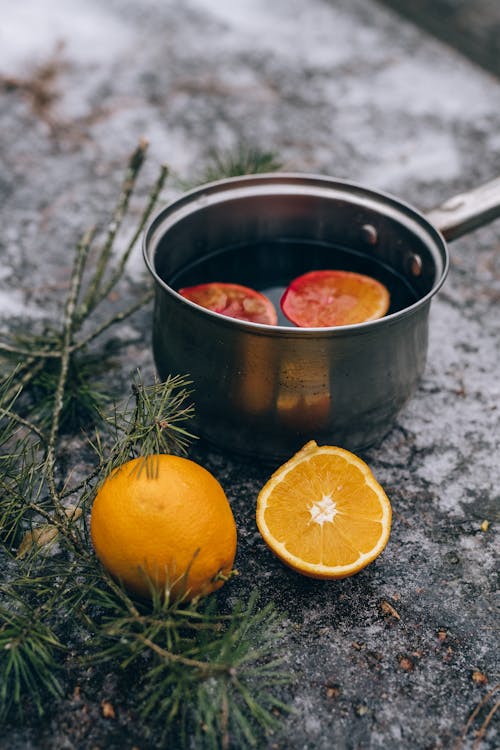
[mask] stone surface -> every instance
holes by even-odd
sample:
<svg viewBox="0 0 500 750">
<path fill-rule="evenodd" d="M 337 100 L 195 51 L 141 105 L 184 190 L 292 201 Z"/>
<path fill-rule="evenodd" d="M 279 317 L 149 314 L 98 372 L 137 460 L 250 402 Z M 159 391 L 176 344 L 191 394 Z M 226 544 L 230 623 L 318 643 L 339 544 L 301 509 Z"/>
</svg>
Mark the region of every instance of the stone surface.
<svg viewBox="0 0 500 750">
<path fill-rule="evenodd" d="M 181 181 L 196 178 L 214 150 L 227 150 L 242 141 L 276 151 L 289 169 L 346 177 L 393 193 L 425 210 L 458 192 L 496 177 L 500 172 L 500 86 L 497 80 L 388 10 L 368 0 L 230 0 L 207 1 L 140 0 L 26 0 L 22 3 L 2 3 L 0 75 L 1 232 L 0 309 L 4 330 L 19 316 L 29 325 L 54 313 L 68 279 L 72 248 L 88 225 L 106 220 L 114 201 L 127 157 L 142 135 L 150 140 L 150 153 L 139 193 L 155 178 L 158 162 L 168 162 L 173 174 L 161 198 L 166 202 L 181 192 Z M 393 502 L 394 524 L 388 548 L 378 560 L 354 578 L 328 583 L 305 580 L 284 568 L 266 549 L 254 525 L 255 499 L 270 470 L 197 445 L 192 454 L 216 474 L 228 493 L 239 527 L 238 577 L 231 585 L 230 597 L 246 596 L 255 584 L 284 613 L 283 654 L 299 678 L 289 698 L 295 710 L 267 747 L 299 749 L 452 748 L 474 708 L 498 682 L 497 615 L 495 608 L 498 533 L 500 224 L 496 222 L 452 243 L 450 276 L 431 308 L 428 366 L 420 388 L 385 441 L 364 455 Z M 85 723 L 69 698 L 49 725 L 14 728 L 0 738 L 4 748 L 132 748 L 132 735 L 111 719 Z M 155 372 L 149 345 L 151 312 L 143 312 L 120 331 L 132 341 L 122 363 L 123 379 L 140 364 L 146 379 Z M 460 747 L 470 749 L 493 701 L 492 697 L 471 726 Z M 129 270 L 130 285 L 146 276 L 138 247 Z M 480 743 L 481 750 L 499 747 L 498 730 L 493 720 Z"/>
<path fill-rule="evenodd" d="M 500 10 L 497 0 L 421 0 L 417 3 L 409 3 L 404 0 L 379 0 L 384 4 L 396 10 L 405 17 L 414 21 L 443 41 L 455 47 L 478 64 L 498 76 L 500 72 Z"/>
</svg>

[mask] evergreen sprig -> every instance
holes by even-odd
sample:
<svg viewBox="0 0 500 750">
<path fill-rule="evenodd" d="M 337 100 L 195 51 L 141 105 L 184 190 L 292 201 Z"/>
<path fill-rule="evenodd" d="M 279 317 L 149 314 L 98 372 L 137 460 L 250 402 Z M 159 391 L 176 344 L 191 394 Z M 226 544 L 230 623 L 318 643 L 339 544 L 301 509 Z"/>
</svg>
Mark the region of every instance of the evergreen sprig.
<svg viewBox="0 0 500 750">
<path fill-rule="evenodd" d="M 135 711 L 152 743 L 170 741 L 177 747 L 240 748 L 257 746 L 261 733 L 274 729 L 285 707 L 274 693 L 288 680 L 275 656 L 276 641 L 282 632 L 272 605 L 259 607 L 256 596 L 229 609 L 220 606 L 216 594 L 205 600 L 173 601 L 167 590 L 148 604 L 132 599 L 102 568 L 92 551 L 88 529 L 88 515 L 96 489 L 114 467 L 135 456 L 149 456 L 160 452 L 185 453 L 193 437 L 187 428 L 193 412 L 189 379 L 177 376 L 146 386 L 139 373 L 133 378 L 129 400 L 109 409 L 109 394 L 98 385 L 99 367 L 110 347 L 95 348 L 101 334 L 134 313 L 152 297 L 149 291 L 102 322 L 94 322 L 93 314 L 123 277 L 129 256 L 156 203 L 168 171 L 162 167 L 132 237 L 118 258 L 113 246 L 124 219 L 147 146 L 142 142 L 131 156 L 119 198 L 92 270 L 87 262 L 98 232 L 93 228 L 85 233 L 77 248 L 60 328 L 48 323 L 41 334 L 18 334 L 0 341 L 0 358 L 5 366 L 0 385 L 0 548 L 5 576 L 0 585 L 0 722 L 16 721 L 22 716 L 43 715 L 71 689 L 66 663 L 103 666 L 127 674 L 127 693 L 135 696 Z M 81 425 L 94 424 L 91 440 L 79 435 L 79 455 L 85 456 L 85 467 L 69 465 L 61 437 L 67 431 L 76 436 Z"/>
<path fill-rule="evenodd" d="M 129 676 L 139 676 L 136 710 L 146 728 L 154 717 L 154 730 L 161 743 L 180 743 L 179 737 L 195 737 L 199 748 L 252 747 L 256 745 L 260 730 L 272 730 L 280 726 L 276 714 L 289 710 L 272 692 L 272 688 L 286 683 L 288 678 L 282 669 L 282 661 L 275 656 L 276 644 L 280 635 L 279 620 L 271 604 L 258 609 L 258 594 L 254 593 L 245 607 L 240 601 L 226 615 L 217 608 L 216 598 L 186 602 L 154 596 L 152 606 L 147 608 L 131 599 L 122 591 L 118 591 L 118 601 L 98 587 L 94 591 L 101 604 L 97 611 L 105 614 L 100 624 L 93 627 L 95 640 L 92 658 L 100 663 L 120 664 Z"/>
<path fill-rule="evenodd" d="M 190 383 L 184 376 L 168 376 L 164 382 L 156 382 L 148 386 L 143 383 L 139 371 L 131 384 L 132 396 L 126 401 L 118 405 L 111 416 L 106 419 L 112 432 L 114 443 L 106 448 L 107 462 L 100 442 L 95 441 L 95 447 L 102 463 L 107 465 L 106 474 L 132 458 L 140 456 L 152 456 L 159 453 L 178 453 L 185 454 L 190 443 L 196 437 L 183 426 L 194 416 L 194 406 L 189 400 L 191 393 L 189 389 Z M 147 464 L 148 470 L 153 466 L 150 460 Z"/>
<path fill-rule="evenodd" d="M 89 352 L 90 345 L 112 326 L 126 319 L 153 297 L 150 289 L 126 308 L 112 314 L 103 322 L 94 325 L 89 316 L 104 302 L 123 277 L 129 257 L 156 204 L 168 174 L 167 166 L 160 167 L 159 175 L 148 196 L 146 205 L 128 243 L 118 256 L 114 255 L 114 245 L 128 208 L 137 178 L 146 156 L 147 143 L 142 140 L 131 156 L 122 185 L 120 195 L 104 234 L 105 238 L 92 257 L 92 269 L 88 269 L 88 260 L 97 235 L 97 227 L 92 227 L 84 233 L 76 248 L 69 291 L 65 305 L 63 325 L 60 329 L 55 329 L 52 323 L 46 324 L 40 334 L 15 333 L 10 339 L 0 340 L 0 355 L 14 363 L 18 369 L 16 381 L 6 395 L 9 399 L 20 387 L 28 398 L 31 412 L 39 411 L 47 421 L 56 413 L 56 430 L 75 431 L 88 424 L 89 418 L 96 418 L 106 397 L 105 393 L 90 387 L 86 372 L 93 368 L 95 375 L 95 355 Z M 103 355 L 109 355 L 109 350 L 103 349 L 100 353 L 101 369 L 107 365 Z"/>
<path fill-rule="evenodd" d="M 62 682 L 58 673 L 60 666 L 56 653 L 63 650 L 62 644 L 46 622 L 38 619 L 35 614 L 22 602 L 20 611 L 13 610 L 14 601 L 10 600 L 9 607 L 0 606 L 0 673 L 2 677 L 0 685 L 0 720 L 22 717 L 27 701 L 31 701 L 40 717 L 44 713 L 46 701 L 52 698 L 61 698 L 63 694 Z"/>
<path fill-rule="evenodd" d="M 282 162 L 274 152 L 261 149 L 248 143 L 240 143 L 233 149 L 225 151 L 212 153 L 210 161 L 194 182 L 184 184 L 188 187 L 193 187 L 200 183 L 206 183 L 230 177 L 243 176 L 249 174 L 258 174 L 275 171 L 282 168 Z"/>
</svg>

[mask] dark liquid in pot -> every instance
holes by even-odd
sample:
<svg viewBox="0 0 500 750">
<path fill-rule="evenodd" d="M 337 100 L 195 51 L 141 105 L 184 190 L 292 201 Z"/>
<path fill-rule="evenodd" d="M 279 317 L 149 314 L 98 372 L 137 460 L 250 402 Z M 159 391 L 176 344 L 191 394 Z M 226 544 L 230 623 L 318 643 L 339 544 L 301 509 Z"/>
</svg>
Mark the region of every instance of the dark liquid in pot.
<svg viewBox="0 0 500 750">
<path fill-rule="evenodd" d="M 335 269 L 352 271 L 373 277 L 386 286 L 390 294 L 391 302 L 388 314 L 396 312 L 413 304 L 419 297 L 407 279 L 379 260 L 357 251 L 320 242 L 281 240 L 226 248 L 201 257 L 165 281 L 175 289 L 210 282 L 228 282 L 242 284 L 266 294 L 277 308 L 279 325 L 294 326 L 283 315 L 280 308 L 280 299 L 286 288 L 293 279 L 306 272 L 319 269 Z"/>
</svg>

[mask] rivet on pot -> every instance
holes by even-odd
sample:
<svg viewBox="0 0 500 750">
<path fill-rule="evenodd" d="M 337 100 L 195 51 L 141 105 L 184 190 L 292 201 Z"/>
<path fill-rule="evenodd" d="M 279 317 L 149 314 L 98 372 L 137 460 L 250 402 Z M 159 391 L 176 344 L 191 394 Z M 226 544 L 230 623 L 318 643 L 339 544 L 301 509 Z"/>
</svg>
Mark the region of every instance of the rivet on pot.
<svg viewBox="0 0 500 750">
<path fill-rule="evenodd" d="M 417 277 L 421 275 L 422 271 L 422 259 L 420 255 L 415 253 L 413 253 L 408 256 L 408 262 L 407 260 L 408 267 L 413 276 Z"/>
<path fill-rule="evenodd" d="M 362 226 L 360 231 L 362 240 L 367 244 L 372 245 L 376 245 L 378 241 L 378 233 L 375 227 L 369 224 L 366 224 Z"/>
</svg>

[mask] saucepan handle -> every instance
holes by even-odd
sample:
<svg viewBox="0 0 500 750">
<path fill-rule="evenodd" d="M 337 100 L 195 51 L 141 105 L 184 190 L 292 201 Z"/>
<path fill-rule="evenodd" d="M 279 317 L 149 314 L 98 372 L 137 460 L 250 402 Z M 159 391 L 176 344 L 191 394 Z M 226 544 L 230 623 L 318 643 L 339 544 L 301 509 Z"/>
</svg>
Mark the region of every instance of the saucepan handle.
<svg viewBox="0 0 500 750">
<path fill-rule="evenodd" d="M 468 192 L 457 195 L 450 199 L 440 206 L 426 213 L 426 218 L 444 235 L 447 240 L 452 240 L 470 232 L 479 227 L 487 224 L 500 216 L 500 177 L 494 180 Z"/>
</svg>

